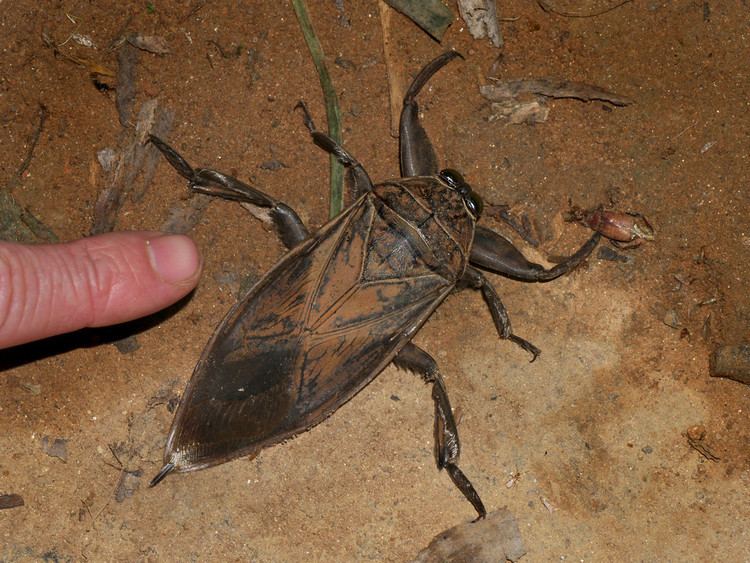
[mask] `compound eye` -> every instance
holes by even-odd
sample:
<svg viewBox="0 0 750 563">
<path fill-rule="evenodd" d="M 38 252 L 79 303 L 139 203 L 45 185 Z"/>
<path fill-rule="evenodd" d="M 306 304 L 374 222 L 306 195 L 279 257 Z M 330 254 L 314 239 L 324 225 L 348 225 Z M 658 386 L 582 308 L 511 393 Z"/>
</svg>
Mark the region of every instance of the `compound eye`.
<svg viewBox="0 0 750 563">
<path fill-rule="evenodd" d="M 483 202 L 480 196 L 471 189 L 459 172 L 453 169 L 444 169 L 439 174 L 439 178 L 445 182 L 449 186 L 457 191 L 463 197 L 466 207 L 473 216 L 475 220 L 479 218 L 483 210 Z"/>
<path fill-rule="evenodd" d="M 461 186 L 465 185 L 465 181 L 462 175 L 457 171 L 453 169 L 445 169 L 439 172 L 439 176 L 443 181 L 451 187 L 458 190 Z"/>
<path fill-rule="evenodd" d="M 475 220 L 479 219 L 483 211 L 483 202 L 480 196 L 474 191 L 471 191 L 463 197 L 469 212 L 473 215 Z"/>
</svg>

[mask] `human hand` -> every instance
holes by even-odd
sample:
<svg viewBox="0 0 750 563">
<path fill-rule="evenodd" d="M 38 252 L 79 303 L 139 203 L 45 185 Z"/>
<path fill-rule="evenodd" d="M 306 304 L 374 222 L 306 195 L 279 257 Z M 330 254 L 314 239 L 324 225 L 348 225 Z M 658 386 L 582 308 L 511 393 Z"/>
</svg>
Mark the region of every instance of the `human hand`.
<svg viewBox="0 0 750 563">
<path fill-rule="evenodd" d="M 0 242 L 0 349 L 87 327 L 100 327 L 124 322 L 153 313 L 175 302 L 190 292 L 196 286 L 202 267 L 201 257 L 193 241 L 186 236 L 149 232 L 114 232 L 62 244 L 32 245 Z"/>
</svg>

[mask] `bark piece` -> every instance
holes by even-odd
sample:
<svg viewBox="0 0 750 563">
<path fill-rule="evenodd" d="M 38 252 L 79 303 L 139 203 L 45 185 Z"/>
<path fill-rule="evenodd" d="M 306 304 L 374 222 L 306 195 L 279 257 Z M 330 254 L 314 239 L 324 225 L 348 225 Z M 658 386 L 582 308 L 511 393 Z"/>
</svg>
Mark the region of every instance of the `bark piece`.
<svg viewBox="0 0 750 563">
<path fill-rule="evenodd" d="M 461 17 L 465 22 L 472 36 L 476 39 L 488 37 L 495 47 L 501 47 L 503 44 L 503 39 L 498 20 L 495 0 L 458 0 L 458 6 Z"/>
<path fill-rule="evenodd" d="M 633 100 L 596 86 L 581 82 L 552 79 L 493 80 L 493 83 L 481 86 L 480 91 L 483 96 L 491 101 L 502 101 L 508 98 L 515 98 L 523 94 L 535 94 L 555 98 L 572 98 L 584 101 L 592 101 L 596 100 L 605 101 L 617 106 L 624 106 L 632 104 Z"/>
<path fill-rule="evenodd" d="M 726 345 L 718 347 L 711 355 L 709 367 L 711 376 L 731 379 L 738 382 L 750 385 L 750 345 L 746 344 L 738 345 Z"/>
</svg>

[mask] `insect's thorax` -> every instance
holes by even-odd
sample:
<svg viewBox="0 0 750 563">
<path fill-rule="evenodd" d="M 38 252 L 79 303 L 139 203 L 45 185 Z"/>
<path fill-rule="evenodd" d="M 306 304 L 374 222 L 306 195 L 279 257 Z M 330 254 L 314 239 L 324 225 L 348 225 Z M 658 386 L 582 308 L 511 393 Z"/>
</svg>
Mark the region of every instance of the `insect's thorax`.
<svg viewBox="0 0 750 563">
<path fill-rule="evenodd" d="M 433 271 L 452 281 L 460 278 L 467 264 L 473 238 L 475 222 L 465 207 L 462 196 L 435 177 L 414 177 L 385 182 L 374 187 L 373 198 L 378 213 L 394 232 L 393 244 L 407 244 L 421 254 L 423 259 Z"/>
</svg>

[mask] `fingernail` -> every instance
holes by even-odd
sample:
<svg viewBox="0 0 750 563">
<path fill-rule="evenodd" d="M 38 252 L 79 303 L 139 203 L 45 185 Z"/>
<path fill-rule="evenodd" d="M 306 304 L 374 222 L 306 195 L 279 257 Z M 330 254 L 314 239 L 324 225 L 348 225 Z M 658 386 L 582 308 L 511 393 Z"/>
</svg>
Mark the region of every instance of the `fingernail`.
<svg viewBox="0 0 750 563">
<path fill-rule="evenodd" d="M 192 240 L 185 236 L 179 235 L 166 235 L 147 241 L 147 246 L 152 267 L 162 280 L 171 284 L 180 284 L 194 278 L 200 266 L 200 256 L 195 245 Z"/>
</svg>

